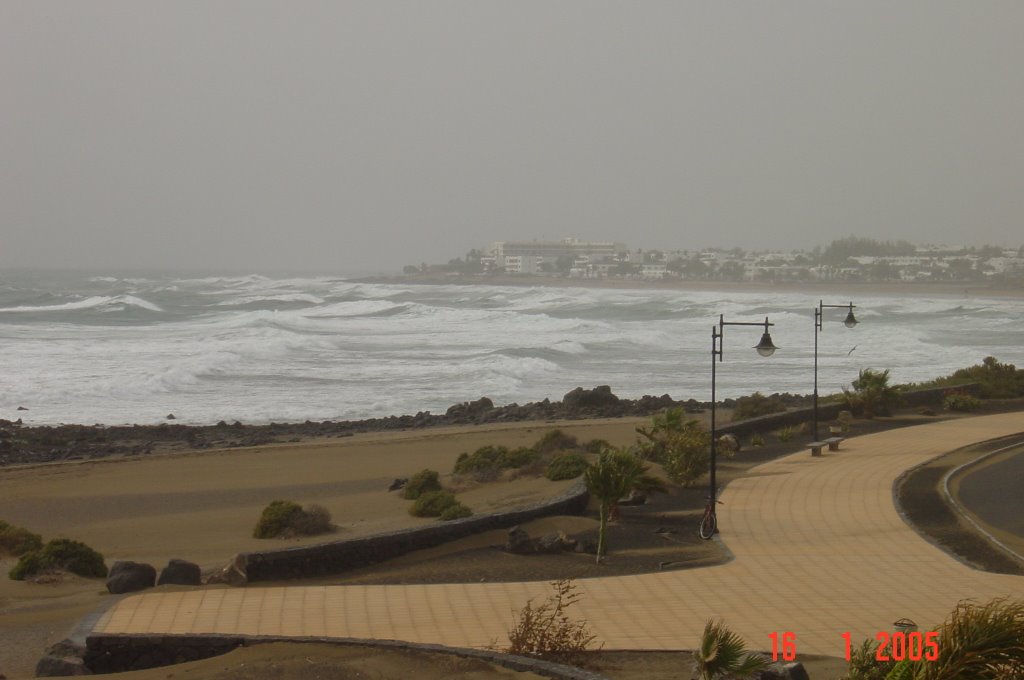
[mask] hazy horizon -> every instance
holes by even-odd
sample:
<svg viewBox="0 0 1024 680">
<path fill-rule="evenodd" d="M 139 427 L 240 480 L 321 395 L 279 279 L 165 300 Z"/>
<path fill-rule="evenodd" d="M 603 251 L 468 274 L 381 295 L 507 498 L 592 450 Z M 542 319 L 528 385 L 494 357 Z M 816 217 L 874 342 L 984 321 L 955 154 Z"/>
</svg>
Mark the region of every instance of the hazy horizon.
<svg viewBox="0 0 1024 680">
<path fill-rule="evenodd" d="M 391 273 L 410 263 L 444 261 L 496 240 L 619 240 L 644 249 L 810 249 L 850 235 L 882 240 L 1019 247 L 1024 203 L 1024 93 L 1016 70 L 1024 55 L 1024 4 L 987 2 L 868 2 L 845 5 L 799 2 L 736 6 L 698 3 L 522 2 L 171 3 L 90 1 L 0 3 L 0 152 L 0 267 L 115 270 Z"/>
</svg>

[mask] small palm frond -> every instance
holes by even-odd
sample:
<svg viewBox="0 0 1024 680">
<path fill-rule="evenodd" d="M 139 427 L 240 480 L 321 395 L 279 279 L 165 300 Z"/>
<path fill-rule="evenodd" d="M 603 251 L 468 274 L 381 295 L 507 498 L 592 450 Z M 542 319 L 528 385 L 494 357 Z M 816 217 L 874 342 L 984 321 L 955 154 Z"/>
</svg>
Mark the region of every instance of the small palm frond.
<svg viewBox="0 0 1024 680">
<path fill-rule="evenodd" d="M 698 649 L 694 653 L 696 669 L 702 680 L 710 680 L 727 677 L 746 677 L 764 668 L 766 660 L 760 655 L 746 651 L 743 640 L 720 621 L 709 620 L 706 624 Z"/>
</svg>

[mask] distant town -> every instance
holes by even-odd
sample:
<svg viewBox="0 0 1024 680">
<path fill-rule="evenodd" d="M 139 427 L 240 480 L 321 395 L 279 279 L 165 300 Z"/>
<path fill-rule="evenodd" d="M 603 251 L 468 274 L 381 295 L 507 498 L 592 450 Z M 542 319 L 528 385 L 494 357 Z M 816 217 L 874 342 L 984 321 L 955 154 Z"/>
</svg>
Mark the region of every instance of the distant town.
<svg viewBox="0 0 1024 680">
<path fill-rule="evenodd" d="M 516 275 L 595 279 L 615 278 L 639 280 L 665 280 L 784 282 L 843 281 L 858 282 L 965 282 L 1015 286 L 1024 285 L 1024 246 L 1014 249 L 992 246 L 915 245 L 905 241 L 893 242 L 851 237 L 834 241 L 825 248 L 817 247 L 809 251 L 746 251 L 741 248 L 690 250 L 633 249 L 621 242 L 591 242 L 568 238 L 558 241 L 500 241 L 440 264 L 407 265 L 402 272 L 407 275 L 458 276 Z"/>
</svg>

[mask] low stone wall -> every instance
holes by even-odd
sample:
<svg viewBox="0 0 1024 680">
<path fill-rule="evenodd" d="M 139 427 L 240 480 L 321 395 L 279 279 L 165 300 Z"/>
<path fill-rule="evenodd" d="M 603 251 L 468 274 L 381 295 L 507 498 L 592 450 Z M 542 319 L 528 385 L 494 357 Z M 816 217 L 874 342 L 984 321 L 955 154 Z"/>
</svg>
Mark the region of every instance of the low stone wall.
<svg viewBox="0 0 1024 680">
<path fill-rule="evenodd" d="M 813 407 L 805 407 L 780 413 L 776 413 L 716 427 L 718 434 L 732 434 L 738 437 L 747 437 L 756 433 L 762 433 L 788 426 L 797 426 L 802 423 L 813 421 Z M 977 383 L 972 383 L 954 387 L 932 388 L 901 393 L 901 407 L 941 407 L 945 395 L 952 391 L 962 392 L 976 395 L 980 387 Z M 819 426 L 824 429 L 830 421 L 834 421 L 841 410 L 847 410 L 845 403 L 819 403 L 818 414 Z"/>
<path fill-rule="evenodd" d="M 511 527 L 540 517 L 582 513 L 588 504 L 589 495 L 580 479 L 556 498 L 515 510 L 478 515 L 446 522 L 438 522 L 425 526 L 314 545 L 277 550 L 256 552 L 243 555 L 246 577 L 249 582 L 303 578 L 336 573 L 377 563 L 419 550 L 490 530 Z"/>
<path fill-rule="evenodd" d="M 521 672 L 531 672 L 549 678 L 569 680 L 606 680 L 605 676 L 573 667 L 536 659 L 491 651 L 384 640 L 321 638 L 293 638 L 210 634 L 206 635 L 96 635 L 87 637 L 84 664 L 93 674 L 115 673 L 164 666 L 218 656 L 238 648 L 273 642 L 322 643 L 445 654 L 492 663 Z"/>
</svg>

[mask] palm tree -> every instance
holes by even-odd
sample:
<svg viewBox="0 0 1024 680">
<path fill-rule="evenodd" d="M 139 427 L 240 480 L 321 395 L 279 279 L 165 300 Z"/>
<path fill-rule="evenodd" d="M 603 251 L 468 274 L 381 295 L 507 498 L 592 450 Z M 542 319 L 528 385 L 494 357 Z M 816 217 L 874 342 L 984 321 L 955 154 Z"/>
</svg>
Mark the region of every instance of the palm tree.
<svg viewBox="0 0 1024 680">
<path fill-rule="evenodd" d="M 598 460 L 589 466 L 584 473 L 584 479 L 589 493 L 598 499 L 600 524 L 596 562 L 600 563 L 606 551 L 606 533 L 609 516 L 615 506 L 621 498 L 645 481 L 648 468 L 630 450 L 620 449 L 606 449 L 600 455 Z"/>
<path fill-rule="evenodd" d="M 889 385 L 889 378 L 890 370 L 878 371 L 870 368 L 860 369 L 858 378 L 852 381 L 853 392 L 844 389 L 844 393 L 851 410 L 861 410 L 866 418 L 870 418 L 876 415 L 889 415 L 891 406 L 895 405 L 899 400 L 899 393 L 895 387 Z"/>
<path fill-rule="evenodd" d="M 698 649 L 693 652 L 697 671 L 701 680 L 712 680 L 729 677 L 744 678 L 766 667 L 767 661 L 762 655 L 746 651 L 743 640 L 720 621 L 708 620 L 705 627 Z"/>
<path fill-rule="evenodd" d="M 952 680 L 956 678 L 992 679 L 1007 680 L 1024 677 L 1024 602 L 995 599 L 983 605 L 962 601 L 938 630 L 940 650 L 938 661 L 912 662 L 915 672 L 911 677 L 923 680 Z"/>
</svg>

